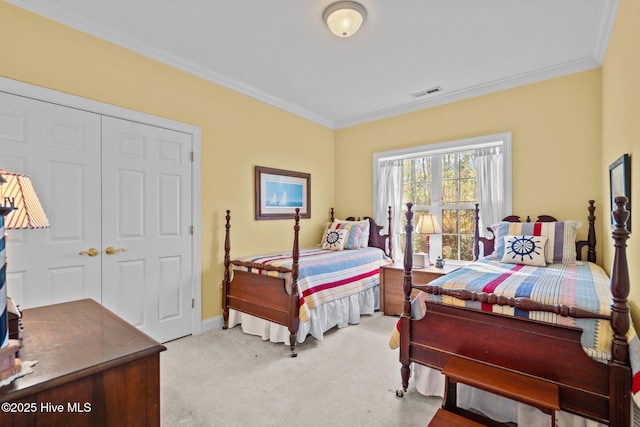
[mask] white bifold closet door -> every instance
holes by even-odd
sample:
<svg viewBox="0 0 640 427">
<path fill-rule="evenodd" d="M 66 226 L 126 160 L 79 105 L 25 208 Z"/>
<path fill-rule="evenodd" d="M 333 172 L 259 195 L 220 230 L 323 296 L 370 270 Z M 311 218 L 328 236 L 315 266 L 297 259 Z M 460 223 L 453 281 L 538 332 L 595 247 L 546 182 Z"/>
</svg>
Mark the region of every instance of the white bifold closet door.
<svg viewBox="0 0 640 427">
<path fill-rule="evenodd" d="M 192 333 L 191 222 L 191 135 L 10 94 L 0 92 L 0 168 L 29 175 L 51 224 L 51 228 L 39 230 L 9 230 L 7 246 L 7 292 L 23 309 L 32 307 L 91 297 L 162 343 Z"/>
<path fill-rule="evenodd" d="M 192 320 L 191 253 L 191 135 L 114 118 L 103 116 L 102 151 L 103 166 L 102 177 L 102 233 L 103 251 L 102 262 L 102 303 L 161 342 L 191 333 Z"/>
</svg>

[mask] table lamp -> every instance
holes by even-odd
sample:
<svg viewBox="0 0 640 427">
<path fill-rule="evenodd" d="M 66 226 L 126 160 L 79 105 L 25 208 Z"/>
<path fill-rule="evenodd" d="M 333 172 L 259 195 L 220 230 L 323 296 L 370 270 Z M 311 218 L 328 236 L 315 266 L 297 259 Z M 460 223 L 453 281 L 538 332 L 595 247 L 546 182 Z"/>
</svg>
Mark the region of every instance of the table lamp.
<svg viewBox="0 0 640 427">
<path fill-rule="evenodd" d="M 6 240 L 5 229 L 44 228 L 49 226 L 47 218 L 34 190 L 30 180 L 27 176 L 10 172 L 0 169 L 0 381 L 4 380 L 17 374 L 21 371 L 20 360 L 15 357 L 19 347 L 19 341 L 9 339 L 8 315 L 7 306 L 6 263 Z"/>
<path fill-rule="evenodd" d="M 418 218 L 418 221 L 415 228 L 417 233 L 426 235 L 426 250 L 425 254 L 415 254 L 418 255 L 418 259 L 414 258 L 414 265 L 422 267 L 425 267 L 433 265 L 430 261 L 429 257 L 430 247 L 430 234 L 438 234 L 442 233 L 441 227 L 435 214 L 424 214 Z"/>
</svg>

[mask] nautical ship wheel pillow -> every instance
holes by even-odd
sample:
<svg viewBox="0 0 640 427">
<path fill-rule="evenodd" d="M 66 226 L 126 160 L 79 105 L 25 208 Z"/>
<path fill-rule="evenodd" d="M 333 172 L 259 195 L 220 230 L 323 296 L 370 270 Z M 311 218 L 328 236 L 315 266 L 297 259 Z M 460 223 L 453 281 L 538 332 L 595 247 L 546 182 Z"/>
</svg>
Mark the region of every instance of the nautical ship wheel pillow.
<svg viewBox="0 0 640 427">
<path fill-rule="evenodd" d="M 505 251 L 501 261 L 507 263 L 521 264 L 535 266 L 546 266 L 545 255 L 545 248 L 548 237 L 540 236 L 512 235 L 504 236 Z"/>
<path fill-rule="evenodd" d="M 348 236 L 349 230 L 345 229 L 330 229 L 325 232 L 325 234 L 323 238 L 322 249 L 328 249 L 333 250 L 342 251 L 344 247 L 345 241 Z"/>
</svg>

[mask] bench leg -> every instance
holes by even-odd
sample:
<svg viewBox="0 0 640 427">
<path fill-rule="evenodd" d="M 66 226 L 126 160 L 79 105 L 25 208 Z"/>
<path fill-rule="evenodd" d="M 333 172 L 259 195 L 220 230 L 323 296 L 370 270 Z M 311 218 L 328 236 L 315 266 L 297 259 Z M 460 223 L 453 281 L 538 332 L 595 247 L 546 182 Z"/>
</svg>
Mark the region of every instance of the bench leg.
<svg viewBox="0 0 640 427">
<path fill-rule="evenodd" d="M 457 404 L 457 383 L 450 381 L 448 377 L 445 377 L 445 386 L 443 403 L 442 407 L 446 410 L 450 412 L 456 412 Z"/>
</svg>

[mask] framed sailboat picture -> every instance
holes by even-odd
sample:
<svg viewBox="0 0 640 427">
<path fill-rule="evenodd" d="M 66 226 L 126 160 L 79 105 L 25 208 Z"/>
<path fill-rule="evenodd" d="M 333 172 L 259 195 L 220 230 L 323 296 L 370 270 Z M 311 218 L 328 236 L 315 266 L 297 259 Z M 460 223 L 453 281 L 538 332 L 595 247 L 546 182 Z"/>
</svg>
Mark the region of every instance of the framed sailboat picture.
<svg viewBox="0 0 640 427">
<path fill-rule="evenodd" d="M 310 174 L 257 166 L 255 166 L 255 215 L 257 220 L 294 218 L 296 208 L 300 209 L 300 218 L 311 218 L 310 197 Z"/>
</svg>

